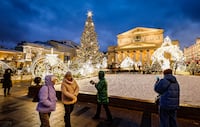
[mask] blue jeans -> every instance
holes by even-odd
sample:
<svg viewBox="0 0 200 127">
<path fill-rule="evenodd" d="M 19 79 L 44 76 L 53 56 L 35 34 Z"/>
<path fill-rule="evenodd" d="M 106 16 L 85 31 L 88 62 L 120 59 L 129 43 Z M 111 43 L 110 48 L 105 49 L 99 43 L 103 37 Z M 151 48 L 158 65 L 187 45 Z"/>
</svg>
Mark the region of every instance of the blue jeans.
<svg viewBox="0 0 200 127">
<path fill-rule="evenodd" d="M 177 110 L 175 109 L 171 110 L 173 109 L 165 109 L 160 107 L 159 109 L 160 123 L 160 127 L 177 127 L 176 116 Z"/>
</svg>

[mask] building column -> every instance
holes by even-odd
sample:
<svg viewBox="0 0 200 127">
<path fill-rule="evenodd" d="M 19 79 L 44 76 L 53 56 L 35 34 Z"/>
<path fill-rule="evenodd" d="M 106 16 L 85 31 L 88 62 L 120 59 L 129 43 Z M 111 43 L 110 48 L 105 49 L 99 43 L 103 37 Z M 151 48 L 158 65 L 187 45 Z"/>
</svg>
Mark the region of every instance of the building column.
<svg viewBox="0 0 200 127">
<path fill-rule="evenodd" d="M 130 53 L 131 52 L 127 51 L 127 57 L 130 57 Z"/>
<path fill-rule="evenodd" d="M 142 64 L 142 52 L 144 51 L 140 50 L 140 61 Z"/>
<path fill-rule="evenodd" d="M 148 49 L 147 52 L 147 64 L 150 64 L 150 54 Z"/>
<path fill-rule="evenodd" d="M 136 62 L 136 51 L 133 51 L 133 61 Z"/>
<path fill-rule="evenodd" d="M 30 47 L 26 47 L 24 51 L 25 55 L 25 60 L 28 61 L 32 61 L 32 49 Z"/>
<path fill-rule="evenodd" d="M 122 59 L 122 53 L 121 52 L 117 52 L 119 53 L 118 55 L 118 59 L 119 65 L 121 63 Z"/>
<path fill-rule="evenodd" d="M 113 53 L 115 54 L 115 63 L 118 63 L 118 52 Z"/>
<path fill-rule="evenodd" d="M 124 60 L 125 56 L 125 54 L 123 50 L 122 52 L 122 62 Z"/>
</svg>

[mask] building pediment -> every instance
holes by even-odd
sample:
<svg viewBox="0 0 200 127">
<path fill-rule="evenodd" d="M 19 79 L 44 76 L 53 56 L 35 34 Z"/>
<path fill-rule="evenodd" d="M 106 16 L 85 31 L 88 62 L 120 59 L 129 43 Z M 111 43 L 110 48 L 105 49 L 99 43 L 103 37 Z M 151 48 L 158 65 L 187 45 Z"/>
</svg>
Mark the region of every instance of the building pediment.
<svg viewBox="0 0 200 127">
<path fill-rule="evenodd" d="M 163 30 L 163 29 L 148 28 L 141 27 L 137 27 L 133 29 L 132 29 L 120 34 L 118 34 L 118 37 L 122 36 L 126 36 L 130 34 L 131 36 L 133 34 L 138 35 L 145 34 L 154 33 L 161 32 L 162 34 Z"/>
<path fill-rule="evenodd" d="M 162 29 L 148 28 L 138 27 L 133 29 L 118 35 L 117 38 L 118 36 L 118 46 L 124 46 L 128 44 L 135 43 L 141 43 L 145 42 L 148 43 L 152 43 L 152 42 L 156 44 L 157 45 L 161 45 L 161 44 L 163 41 L 163 31 Z"/>
</svg>

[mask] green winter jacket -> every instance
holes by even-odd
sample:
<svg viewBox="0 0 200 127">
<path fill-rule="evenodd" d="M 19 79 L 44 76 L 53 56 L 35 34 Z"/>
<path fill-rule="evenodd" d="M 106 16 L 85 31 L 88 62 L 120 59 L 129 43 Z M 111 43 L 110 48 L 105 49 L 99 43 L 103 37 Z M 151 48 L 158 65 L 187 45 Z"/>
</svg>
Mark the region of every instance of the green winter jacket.
<svg viewBox="0 0 200 127">
<path fill-rule="evenodd" d="M 104 75 L 105 75 L 103 71 L 100 71 L 99 74 L 99 81 L 95 86 L 97 90 L 97 99 L 98 103 L 103 104 L 108 104 L 109 102 L 107 90 L 107 83 L 104 77 Z"/>
</svg>

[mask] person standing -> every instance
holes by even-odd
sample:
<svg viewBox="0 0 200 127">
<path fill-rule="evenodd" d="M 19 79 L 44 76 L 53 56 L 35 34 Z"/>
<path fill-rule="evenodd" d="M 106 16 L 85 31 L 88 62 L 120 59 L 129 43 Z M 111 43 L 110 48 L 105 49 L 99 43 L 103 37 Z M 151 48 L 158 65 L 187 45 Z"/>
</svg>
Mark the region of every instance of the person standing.
<svg viewBox="0 0 200 127">
<path fill-rule="evenodd" d="M 108 94 L 107 89 L 107 82 L 104 76 L 105 76 L 105 75 L 104 71 L 99 71 L 98 75 L 99 79 L 99 81 L 100 82 L 96 83 L 92 80 L 89 82 L 92 84 L 94 84 L 97 90 L 97 108 L 95 116 L 94 115 L 93 119 L 98 119 L 100 118 L 101 108 L 102 104 L 106 112 L 107 117 L 107 121 L 112 121 L 112 116 L 108 106 L 109 102 Z"/>
<path fill-rule="evenodd" d="M 10 69 L 6 69 L 4 74 L 3 77 L 3 83 L 4 93 L 4 97 L 6 97 L 6 95 L 10 95 L 10 90 L 12 86 L 12 82 L 11 77 L 12 70 Z"/>
<path fill-rule="evenodd" d="M 179 106 L 179 104 L 180 90 L 178 81 L 177 81 L 175 76 L 172 75 L 172 71 L 171 69 L 167 69 L 163 71 L 164 77 L 164 78 L 160 80 L 155 83 L 154 89 L 159 95 L 160 93 L 159 108 L 160 126 L 161 127 L 177 127 L 177 123 L 176 118 L 177 110 Z"/>
<path fill-rule="evenodd" d="M 56 92 L 54 86 L 57 80 L 58 79 L 54 76 L 52 75 L 49 75 L 45 76 L 45 83 L 41 88 L 39 91 L 38 97 L 39 95 L 39 101 L 36 109 L 39 113 L 41 124 L 41 126 L 39 127 L 50 127 L 49 119 L 52 111 L 55 111 L 56 107 L 56 100 L 57 102 Z"/>
<path fill-rule="evenodd" d="M 65 75 L 62 82 L 61 87 L 62 97 L 62 101 L 64 105 L 65 113 L 64 119 L 65 123 L 65 127 L 71 127 L 70 115 L 74 108 L 74 105 L 77 101 L 77 97 L 79 93 L 79 87 L 77 83 L 73 77 L 71 72 L 68 71 Z"/>
</svg>

